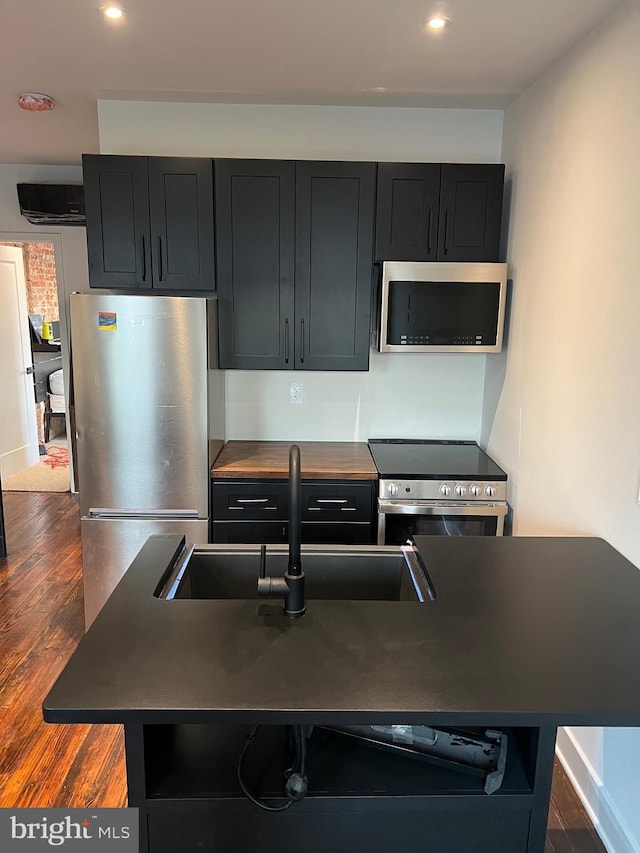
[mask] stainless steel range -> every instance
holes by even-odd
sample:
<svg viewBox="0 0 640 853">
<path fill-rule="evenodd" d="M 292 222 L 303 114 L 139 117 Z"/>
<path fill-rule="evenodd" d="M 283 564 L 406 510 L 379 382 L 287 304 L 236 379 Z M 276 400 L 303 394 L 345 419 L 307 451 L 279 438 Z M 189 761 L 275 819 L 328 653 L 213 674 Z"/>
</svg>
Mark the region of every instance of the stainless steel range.
<svg viewBox="0 0 640 853">
<path fill-rule="evenodd" d="M 506 499 L 507 475 L 474 441 L 461 441 L 407 439 L 369 439 L 369 448 L 379 473 L 378 524 L 378 544 L 402 544 L 415 535 L 503 535 L 505 518 L 508 508 Z"/>
</svg>

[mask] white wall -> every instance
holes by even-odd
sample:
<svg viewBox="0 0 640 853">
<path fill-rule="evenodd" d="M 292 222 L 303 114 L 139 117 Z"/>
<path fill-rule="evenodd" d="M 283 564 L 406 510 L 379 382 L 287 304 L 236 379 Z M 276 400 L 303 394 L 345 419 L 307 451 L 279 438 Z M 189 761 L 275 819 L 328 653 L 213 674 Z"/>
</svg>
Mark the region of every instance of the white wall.
<svg viewBox="0 0 640 853">
<path fill-rule="evenodd" d="M 68 295 L 74 291 L 88 292 L 88 273 L 86 243 L 86 231 L 84 227 L 37 226 L 31 224 L 20 214 L 16 187 L 18 183 L 82 183 L 82 167 L 66 166 L 11 164 L 0 164 L 0 242 L 34 241 L 51 242 L 55 245 L 56 267 L 58 283 L 59 312 L 61 327 L 63 367 L 65 382 L 65 395 L 69 399 L 68 380 L 69 376 L 68 357 L 69 359 L 67 318 L 68 312 Z"/>
<path fill-rule="evenodd" d="M 20 213 L 16 187 L 17 183 L 82 183 L 82 167 L 66 166 L 0 164 L 0 241 L 34 241 L 53 242 L 56 247 L 56 264 L 59 272 L 58 283 L 61 330 L 66 329 L 66 314 L 69 294 L 75 290 L 87 292 L 88 288 L 88 275 L 86 241 L 86 231 L 84 227 L 38 226 L 30 224 Z"/>
<path fill-rule="evenodd" d="M 516 535 L 583 534 L 601 536 L 640 566 L 640 507 L 637 502 L 640 479 L 640 396 L 638 389 L 640 302 L 640 205 L 640 7 L 635 0 L 626 0 L 613 15 L 505 111 L 504 153 L 512 194 L 509 249 L 510 273 L 514 281 L 508 352 L 488 365 L 483 431 L 490 453 L 510 471 Z M 640 851 L 640 731 L 634 730 L 573 729 L 560 733 L 559 748 L 608 841 L 610 851 Z"/>
<path fill-rule="evenodd" d="M 442 162 L 501 162 L 502 111 L 271 105 L 185 104 L 99 101 L 100 152 L 104 153 L 259 158 Z M 486 356 L 402 356 L 371 353 L 371 370 L 365 373 L 336 373 L 251 371 L 227 371 L 227 438 L 326 440 L 359 440 L 382 435 L 479 439 Z M 289 404 L 289 384 L 295 381 L 304 384 L 304 405 Z"/>
</svg>

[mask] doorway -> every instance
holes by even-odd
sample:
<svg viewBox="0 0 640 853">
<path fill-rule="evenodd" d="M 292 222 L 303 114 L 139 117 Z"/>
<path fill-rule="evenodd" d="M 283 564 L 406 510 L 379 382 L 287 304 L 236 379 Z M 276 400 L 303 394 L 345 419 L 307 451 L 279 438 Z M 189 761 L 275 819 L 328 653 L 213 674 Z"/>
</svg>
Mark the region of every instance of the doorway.
<svg viewBox="0 0 640 853">
<path fill-rule="evenodd" d="M 0 467 L 3 491 L 69 491 L 69 451 L 66 430 L 66 405 L 63 385 L 62 352 L 55 251 L 54 242 L 34 241 L 0 242 L 0 258 L 5 262 L 0 298 L 3 309 L 7 308 L 8 292 L 11 288 L 24 293 L 9 315 L 3 310 L 5 317 L 3 334 L 13 341 L 16 364 L 11 367 L 15 375 L 5 375 L 6 410 L 9 415 L 2 439 L 4 447 L 0 447 Z M 23 364 L 19 364 L 16 343 L 20 340 Z M 7 259 L 11 260 L 12 272 L 7 271 Z M 29 464 L 17 466 L 19 459 Z"/>
</svg>

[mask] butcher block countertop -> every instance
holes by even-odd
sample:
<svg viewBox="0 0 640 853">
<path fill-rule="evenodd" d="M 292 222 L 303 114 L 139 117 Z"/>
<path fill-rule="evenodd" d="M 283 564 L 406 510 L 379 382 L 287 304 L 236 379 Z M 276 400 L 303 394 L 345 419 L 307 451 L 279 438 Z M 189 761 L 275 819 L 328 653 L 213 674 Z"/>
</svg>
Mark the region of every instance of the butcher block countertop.
<svg viewBox="0 0 640 853">
<path fill-rule="evenodd" d="M 246 478 L 251 479 L 288 478 L 288 466 L 289 448 L 294 442 L 300 447 L 301 474 L 303 479 L 377 480 L 378 474 L 366 442 L 327 442 L 243 441 L 235 440 L 226 444 L 211 469 L 212 478 Z"/>
</svg>

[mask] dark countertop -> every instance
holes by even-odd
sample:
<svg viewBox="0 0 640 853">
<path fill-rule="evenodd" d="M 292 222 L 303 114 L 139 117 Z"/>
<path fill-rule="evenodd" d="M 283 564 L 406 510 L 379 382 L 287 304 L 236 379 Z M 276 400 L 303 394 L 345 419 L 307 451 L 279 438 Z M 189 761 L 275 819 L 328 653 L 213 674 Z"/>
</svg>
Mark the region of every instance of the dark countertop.
<svg viewBox="0 0 640 853">
<path fill-rule="evenodd" d="M 477 725 L 640 725 L 640 572 L 603 540 L 593 538 L 417 537 L 439 597 L 434 603 L 311 601 L 306 615 L 296 623 L 287 620 L 276 601 L 159 600 L 152 593 L 178 546 L 178 537 L 158 536 L 147 542 L 81 643 L 44 702 L 45 719 L 52 722 L 354 722 L 363 721 Z"/>
<path fill-rule="evenodd" d="M 303 479 L 337 479 L 378 480 L 378 473 L 366 443 L 360 442 L 323 442 L 245 441 L 234 440 L 227 442 L 212 468 L 211 475 L 214 479 L 243 478 L 251 479 L 272 478 L 288 479 L 289 448 L 295 442 L 300 448 L 301 472 Z"/>
</svg>

